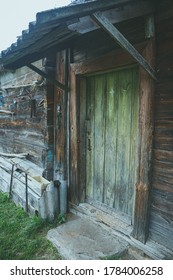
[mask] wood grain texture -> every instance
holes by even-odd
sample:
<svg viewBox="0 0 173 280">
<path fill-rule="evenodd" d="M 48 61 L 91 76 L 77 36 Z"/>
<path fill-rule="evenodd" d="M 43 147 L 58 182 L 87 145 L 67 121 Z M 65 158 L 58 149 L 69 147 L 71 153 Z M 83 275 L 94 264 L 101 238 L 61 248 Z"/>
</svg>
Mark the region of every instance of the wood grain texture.
<svg viewBox="0 0 173 280">
<path fill-rule="evenodd" d="M 173 230 L 173 207 L 172 209 L 173 201 L 173 109 L 173 91 L 172 93 L 173 85 L 172 81 L 173 73 L 173 68 L 172 61 L 173 53 L 172 49 L 173 43 L 172 31 L 173 21 L 173 2 L 169 0 L 163 1 L 165 2 L 159 1 L 156 15 L 157 25 L 156 23 L 157 49 L 156 65 L 158 73 L 159 81 L 156 86 L 155 103 L 155 121 L 154 142 L 153 165 L 153 178 L 152 182 L 151 205 L 150 230 L 151 238 L 173 251 L 173 244 L 172 240 Z"/>
<path fill-rule="evenodd" d="M 132 217 L 136 178 L 137 154 L 137 147 L 138 135 L 137 131 L 138 117 L 138 72 L 136 68 L 129 68 L 104 74 L 96 75 L 87 78 L 87 117 L 90 122 L 90 130 L 86 137 L 87 165 L 86 195 L 96 201 L 99 201 L 107 205 L 116 209 L 117 211 L 125 213 Z"/>
<path fill-rule="evenodd" d="M 137 239 L 144 243 L 145 243 L 148 237 L 149 231 L 149 221 L 150 201 L 151 179 L 152 155 L 153 133 L 153 126 L 154 118 L 153 114 L 154 94 L 154 86 L 153 81 L 148 75 L 148 74 L 141 69 L 140 74 L 140 91 L 139 120 L 139 167 L 137 176 L 136 195 L 135 201 L 134 220 L 134 226 L 132 235 Z M 147 46 L 144 54 L 149 62 L 154 66 L 154 39 L 150 39 Z"/>
</svg>

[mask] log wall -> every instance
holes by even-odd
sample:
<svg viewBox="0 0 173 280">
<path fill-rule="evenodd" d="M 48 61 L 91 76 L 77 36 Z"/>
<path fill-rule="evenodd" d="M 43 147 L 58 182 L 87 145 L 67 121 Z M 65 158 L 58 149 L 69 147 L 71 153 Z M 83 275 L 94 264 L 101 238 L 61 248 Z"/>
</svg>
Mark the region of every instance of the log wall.
<svg viewBox="0 0 173 280">
<path fill-rule="evenodd" d="M 49 98 L 49 94 L 51 91 L 50 85 L 45 83 L 42 77 L 37 74 L 26 67 L 22 67 L 14 72 L 1 72 L 0 77 L 1 85 L 0 92 L 3 97 L 4 103 L 0 108 L 0 152 L 7 153 L 28 153 L 28 159 L 44 169 L 49 169 L 47 159 L 50 153 L 49 144 L 50 132 L 48 128 L 48 123 L 53 121 L 49 121 L 49 116 L 47 112 L 50 105 Z M 35 62 L 35 65 L 39 68 L 43 68 L 42 61 Z M 45 177 L 50 179 L 49 174 L 45 172 Z"/>
<path fill-rule="evenodd" d="M 150 230 L 151 238 L 160 243 L 173 250 L 173 241 L 171 237 L 173 234 L 173 47 L 173 38 L 172 34 L 173 20 L 173 2 L 169 0 L 167 1 L 158 1 L 156 16 L 156 68 L 158 76 L 158 81 L 156 85 L 155 98 L 155 123 L 153 155 L 153 173 L 152 198 L 150 224 Z"/>
</svg>

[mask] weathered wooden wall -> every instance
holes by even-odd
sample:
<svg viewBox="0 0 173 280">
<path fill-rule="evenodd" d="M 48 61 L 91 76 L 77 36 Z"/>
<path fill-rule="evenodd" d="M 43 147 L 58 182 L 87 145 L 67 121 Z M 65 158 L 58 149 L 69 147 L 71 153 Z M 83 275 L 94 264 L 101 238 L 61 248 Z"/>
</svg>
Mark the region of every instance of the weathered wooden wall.
<svg viewBox="0 0 173 280">
<path fill-rule="evenodd" d="M 150 231 L 152 239 L 153 239 L 173 250 L 173 238 L 172 240 L 173 232 L 173 38 L 172 34 L 173 22 L 173 2 L 170 0 L 165 1 L 158 1 L 157 5 L 156 22 L 156 66 L 158 77 L 158 81 L 156 85 L 155 100 L 155 126 L 154 139 L 153 162 L 153 178 L 152 199 L 150 223 Z"/>
<path fill-rule="evenodd" d="M 26 67 L 22 67 L 14 72 L 5 72 L 0 74 L 1 86 L 1 91 L 4 98 L 4 106 L 0 106 L 0 152 L 7 153 L 28 153 L 28 158 L 35 163 L 44 168 L 47 169 L 47 159 L 50 152 L 49 149 L 49 135 L 50 133 L 47 127 L 47 123 L 49 123 L 47 113 L 49 105 L 50 104 L 47 92 L 52 92 L 49 88 L 49 84 L 46 84 L 40 76 Z M 36 63 L 36 67 L 42 67 L 42 60 Z M 45 174 L 48 179 L 50 179 L 47 173 Z"/>
</svg>

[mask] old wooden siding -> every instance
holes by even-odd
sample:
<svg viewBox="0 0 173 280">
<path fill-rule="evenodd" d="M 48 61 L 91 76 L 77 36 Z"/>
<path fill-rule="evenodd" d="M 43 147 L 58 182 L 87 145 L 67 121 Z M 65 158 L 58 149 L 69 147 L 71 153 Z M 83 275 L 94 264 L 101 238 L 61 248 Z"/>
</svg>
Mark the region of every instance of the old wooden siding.
<svg viewBox="0 0 173 280">
<path fill-rule="evenodd" d="M 159 79 L 156 85 L 155 104 L 155 131 L 154 135 L 153 176 L 152 203 L 151 209 L 150 232 L 153 239 L 173 250 L 173 238 L 172 240 L 173 232 L 173 47 L 173 38 L 172 34 L 173 20 L 173 1 L 159 1 L 156 18 L 156 62 L 158 77 Z"/>
<path fill-rule="evenodd" d="M 50 130 L 47 126 L 47 122 L 49 125 L 49 114 L 47 118 L 47 107 L 49 107 L 49 99 L 47 95 L 47 88 L 49 92 L 49 86 L 44 83 L 42 78 L 38 75 L 24 67 L 13 73 L 8 72 L 4 73 L 1 73 L 1 90 L 3 94 L 5 103 L 3 107 L 1 107 L 0 120 L 0 152 L 7 153 L 28 153 L 28 159 L 29 159 L 43 168 L 48 169 L 47 163 L 47 159 L 50 153 L 49 150 L 49 138 Z M 37 67 L 42 67 L 38 62 Z M 48 176 L 47 171 L 44 176 Z"/>
</svg>

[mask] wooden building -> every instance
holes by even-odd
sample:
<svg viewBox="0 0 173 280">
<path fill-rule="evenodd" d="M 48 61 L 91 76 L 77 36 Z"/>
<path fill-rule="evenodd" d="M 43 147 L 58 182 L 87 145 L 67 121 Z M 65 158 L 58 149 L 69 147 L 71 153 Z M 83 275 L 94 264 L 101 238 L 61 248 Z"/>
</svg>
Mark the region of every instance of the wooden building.
<svg viewBox="0 0 173 280">
<path fill-rule="evenodd" d="M 116 229 L 139 245 L 148 248 L 152 251 L 153 244 L 163 252 L 163 258 L 172 258 L 173 254 L 173 181 L 173 92 L 172 44 L 173 2 L 169 0 L 150 1 L 118 0 L 75 1 L 74 5 L 37 13 L 36 22 L 30 24 L 28 30 L 24 31 L 18 41 L 7 50 L 2 52 L 0 62 L 5 69 L 16 69 L 25 65 L 47 79 L 47 103 L 45 128 L 47 132 L 47 149 L 53 153 L 46 153 L 46 159 L 50 166 L 44 176 L 49 180 L 58 181 L 61 188 L 68 189 L 68 206 L 73 211 L 82 211 L 79 205 L 84 205 L 87 213 L 87 204 L 109 215 L 109 221 L 103 219 L 103 221 L 113 227 L 117 219 L 128 226 Z M 31 63 L 46 57 L 45 69 L 40 70 Z M 19 123 L 13 123 L 13 130 L 18 129 Z M 131 229 L 126 232 L 127 227 Z"/>
</svg>

